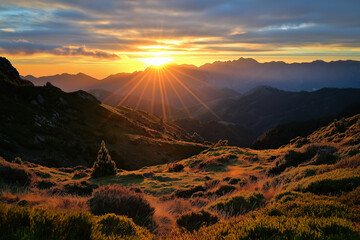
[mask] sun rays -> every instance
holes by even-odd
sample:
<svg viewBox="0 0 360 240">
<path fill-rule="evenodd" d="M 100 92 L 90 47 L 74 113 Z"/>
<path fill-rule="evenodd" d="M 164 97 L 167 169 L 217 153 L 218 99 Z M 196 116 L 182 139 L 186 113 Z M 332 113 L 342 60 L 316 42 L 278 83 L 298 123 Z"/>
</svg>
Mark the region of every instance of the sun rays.
<svg viewBox="0 0 360 240">
<path fill-rule="evenodd" d="M 149 104 L 150 111 L 153 115 L 156 109 L 159 116 L 160 116 L 165 120 L 174 117 L 173 113 L 174 107 L 173 102 L 177 102 L 177 108 L 182 110 L 189 118 L 192 117 L 189 108 L 189 102 L 193 102 L 192 106 L 196 105 L 200 105 L 218 120 L 221 120 L 219 116 L 208 106 L 202 98 L 201 93 L 197 90 L 192 88 L 191 85 L 196 84 L 204 84 L 204 81 L 195 77 L 190 75 L 180 68 L 174 67 L 171 65 L 162 65 L 155 67 L 149 67 L 144 71 L 139 73 L 114 92 L 123 94 L 123 96 L 117 105 L 126 105 L 130 98 L 136 98 L 135 110 L 141 108 L 142 104 Z M 152 62 L 155 63 L 158 59 L 157 59 Z"/>
</svg>

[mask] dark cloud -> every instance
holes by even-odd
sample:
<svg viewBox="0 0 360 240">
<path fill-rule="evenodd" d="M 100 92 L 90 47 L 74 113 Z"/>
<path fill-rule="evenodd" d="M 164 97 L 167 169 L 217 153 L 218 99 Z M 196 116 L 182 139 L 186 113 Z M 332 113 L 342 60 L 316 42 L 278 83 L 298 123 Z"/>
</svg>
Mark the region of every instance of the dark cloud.
<svg viewBox="0 0 360 240">
<path fill-rule="evenodd" d="M 245 52 L 244 47 L 223 46 L 224 43 L 257 43 L 265 46 L 255 49 L 251 48 L 247 51 L 256 51 L 260 48 L 264 51 L 296 46 L 323 45 L 335 44 L 346 47 L 360 47 L 358 41 L 360 34 L 360 0 L 304 0 L 300 1 L 284 0 L 181 0 L 101 0 L 35 0 L 31 1 L 23 0 L 3 0 L 0 4 L 0 32 L 2 41 L 13 42 L 19 39 L 23 39 L 49 46 L 79 46 L 85 45 L 91 48 L 106 53 L 112 50 L 117 51 L 135 51 L 139 49 L 133 45 L 156 45 L 158 40 L 162 38 L 173 39 L 186 39 L 181 47 L 204 49 L 219 51 L 232 51 Z M 72 49 L 64 52 L 77 52 Z"/>
<path fill-rule="evenodd" d="M 88 49 L 84 46 L 78 47 L 69 47 L 49 45 L 20 41 L 12 42 L 0 41 L 0 52 L 9 54 L 30 55 L 42 53 L 65 56 L 87 56 L 97 58 L 110 59 L 114 59 L 119 57 L 118 55 L 104 51 L 98 50 L 92 50 Z"/>
</svg>

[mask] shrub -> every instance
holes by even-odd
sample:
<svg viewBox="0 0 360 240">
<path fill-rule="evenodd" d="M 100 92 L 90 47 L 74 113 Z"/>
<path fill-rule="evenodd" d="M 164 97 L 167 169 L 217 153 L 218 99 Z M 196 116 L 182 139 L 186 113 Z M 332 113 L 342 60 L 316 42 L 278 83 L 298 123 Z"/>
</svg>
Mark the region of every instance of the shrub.
<svg viewBox="0 0 360 240">
<path fill-rule="evenodd" d="M 21 158 L 19 157 L 15 157 L 15 160 L 14 158 L 13 163 L 20 164 L 20 165 L 24 163 L 23 162 Z"/>
<path fill-rule="evenodd" d="M 37 187 L 39 189 L 48 189 L 52 187 L 56 186 L 56 183 L 52 181 L 48 180 L 40 180 L 42 181 L 38 181 L 35 183 L 35 187 Z"/>
<path fill-rule="evenodd" d="M 94 189 L 98 188 L 98 184 L 94 184 L 88 181 L 82 181 L 80 182 L 75 182 L 69 183 L 64 185 L 63 189 L 65 194 L 77 195 L 82 196 L 86 196 L 91 195 Z"/>
<path fill-rule="evenodd" d="M 304 218 L 291 218 L 283 216 L 273 216 L 257 215 L 245 217 L 239 220 L 229 221 L 225 223 L 218 223 L 212 226 L 206 228 L 202 228 L 196 233 L 189 236 L 189 239 L 235 239 L 239 240 L 254 239 L 297 239 L 301 240 L 314 239 L 347 239 L 352 240 L 359 239 L 359 234 L 356 230 L 351 221 L 337 218 L 319 218 L 321 219 L 302 217 Z"/>
<path fill-rule="evenodd" d="M 345 158 L 341 159 L 340 161 L 333 165 L 334 170 L 335 169 L 340 168 L 356 168 L 360 166 L 360 154 L 358 154 L 351 157 L 347 158 Z"/>
<path fill-rule="evenodd" d="M 216 194 L 218 196 L 222 196 L 232 192 L 236 190 L 236 187 L 235 187 L 231 185 L 222 185 L 213 193 Z"/>
<path fill-rule="evenodd" d="M 194 193 L 199 192 L 204 192 L 206 189 L 202 186 L 196 186 L 191 188 L 185 189 L 179 189 L 175 191 L 173 195 L 178 198 L 190 198 Z"/>
<path fill-rule="evenodd" d="M 359 186 L 360 186 L 360 171 L 355 169 L 337 169 L 330 172 L 327 172 L 322 174 L 309 177 L 305 178 L 298 182 L 289 185 L 290 190 L 293 190 L 305 192 L 310 192 L 316 194 L 333 194 L 338 195 L 352 190 Z"/>
<path fill-rule="evenodd" d="M 315 165 L 324 164 L 329 164 L 334 163 L 336 157 L 332 154 L 338 150 L 331 146 L 324 146 L 310 145 L 306 147 L 301 151 L 289 150 L 286 154 L 281 157 L 275 162 L 275 166 L 267 170 L 267 175 L 277 175 L 283 172 L 286 168 L 306 163 Z"/>
<path fill-rule="evenodd" d="M 111 236 L 112 235 L 124 237 L 125 236 L 130 236 L 135 235 L 137 231 L 136 226 L 131 219 L 126 218 L 128 217 L 122 216 L 118 216 L 114 214 L 109 214 L 102 216 L 98 222 L 98 226 L 101 233 L 107 236 Z"/>
<path fill-rule="evenodd" d="M 49 240 L 76 240 L 98 240 L 133 239 L 152 239 L 153 237 L 144 229 L 135 225 L 131 220 L 123 216 L 116 216 L 112 214 L 98 218 L 87 212 L 65 211 L 56 211 L 52 210 L 12 206 L 10 207 L 0 203 L 0 239 L 9 240 L 23 239 L 30 240 L 46 239 Z"/>
<path fill-rule="evenodd" d="M 16 206 L 8 207 L 0 204 L 0 219 L 1 239 L 28 239 L 32 240 L 39 239 L 72 239 L 87 240 L 91 238 L 93 226 L 95 222 L 93 218 L 89 213 L 79 212 L 65 212 L 51 211 L 43 209 L 31 209 L 24 207 L 20 207 Z"/>
<path fill-rule="evenodd" d="M 360 186 L 355 189 L 347 194 L 343 196 L 341 196 L 340 201 L 345 204 L 350 205 L 360 205 Z"/>
<path fill-rule="evenodd" d="M 116 175 L 116 165 L 114 161 L 112 160 L 106 147 L 104 141 L 102 141 L 100 150 L 99 150 L 98 154 L 97 161 L 95 161 L 93 167 L 93 171 L 91 175 L 94 178 L 112 175 Z"/>
<path fill-rule="evenodd" d="M 210 213 L 204 210 L 202 210 L 198 212 L 192 212 L 183 214 L 178 217 L 176 221 L 179 226 L 184 228 L 190 231 L 198 230 L 200 227 L 204 226 L 208 226 L 216 223 L 220 220 L 219 219 L 216 215 Z"/>
<path fill-rule="evenodd" d="M 265 200 L 264 195 L 260 193 L 255 192 L 253 193 L 248 193 L 240 195 L 232 196 L 225 199 L 222 199 L 217 202 L 216 202 L 209 207 L 211 209 L 216 211 L 225 213 L 230 216 L 235 216 L 241 214 L 243 214 L 256 209 L 264 205 L 265 204 Z"/>
<path fill-rule="evenodd" d="M 207 189 L 208 190 L 213 188 L 217 186 L 220 182 L 219 180 L 213 180 L 205 182 L 204 186 L 206 190 Z"/>
<path fill-rule="evenodd" d="M 168 172 L 179 172 L 183 171 L 184 167 L 182 164 L 178 163 L 170 165 L 169 169 L 168 167 Z"/>
<path fill-rule="evenodd" d="M 124 215 L 132 218 L 135 223 L 143 226 L 151 223 L 154 212 L 154 208 L 150 206 L 149 202 L 144 198 L 143 194 L 137 193 L 126 188 L 120 185 L 107 185 L 99 188 L 100 189 L 95 190 L 92 197 L 89 201 L 91 212 L 96 215 L 101 215 L 109 213 L 112 213 L 120 215 Z"/>
<path fill-rule="evenodd" d="M 74 173 L 73 179 L 78 179 L 87 177 L 89 175 L 85 172 L 87 171 L 81 170 L 76 170 Z"/>
<path fill-rule="evenodd" d="M 274 204 L 270 206 L 265 209 L 265 213 L 272 215 L 284 215 L 288 217 L 303 217 L 320 218 L 324 217 L 327 218 L 331 217 L 346 218 L 350 219 L 355 216 L 352 210 L 347 206 L 339 202 L 332 200 L 324 198 L 316 198 L 312 197 L 300 197 L 295 200 L 292 200 L 281 203 Z M 278 214 L 274 214 L 275 211 Z"/>
<path fill-rule="evenodd" d="M 34 175 L 26 168 L 24 166 L 13 163 L 10 163 L 1 158 L 0 159 L 0 180 L 1 180 L 6 183 L 11 184 L 15 184 L 23 186 L 29 186 L 32 182 L 34 178 Z"/>
</svg>

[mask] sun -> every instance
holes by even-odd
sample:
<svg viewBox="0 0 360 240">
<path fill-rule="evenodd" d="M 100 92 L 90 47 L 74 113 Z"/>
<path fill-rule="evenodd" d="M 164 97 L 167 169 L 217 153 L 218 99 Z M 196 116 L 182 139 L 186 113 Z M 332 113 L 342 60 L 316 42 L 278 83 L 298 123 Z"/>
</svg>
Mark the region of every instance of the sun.
<svg viewBox="0 0 360 240">
<path fill-rule="evenodd" d="M 153 65 L 154 66 L 158 66 L 158 67 L 168 63 L 172 61 L 173 59 L 170 57 L 153 57 L 149 58 L 144 58 L 140 60 L 142 61 L 148 65 L 149 66 Z"/>
</svg>

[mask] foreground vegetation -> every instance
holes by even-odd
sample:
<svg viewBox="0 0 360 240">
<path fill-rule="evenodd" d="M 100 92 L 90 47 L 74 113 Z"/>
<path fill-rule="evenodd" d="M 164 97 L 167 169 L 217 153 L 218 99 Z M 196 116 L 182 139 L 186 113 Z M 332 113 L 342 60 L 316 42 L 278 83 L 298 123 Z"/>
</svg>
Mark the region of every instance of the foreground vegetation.
<svg viewBox="0 0 360 240">
<path fill-rule="evenodd" d="M 135 171 L 118 170 L 112 174 L 94 178 L 90 177 L 93 170 L 85 167 L 65 168 L 50 168 L 17 159 L 11 162 L 0 158 L 0 201 L 0 229 L 3 234 L 3 239 L 45 239 L 84 239 L 360 239 L 360 115 L 340 120 L 318 130 L 305 138 L 297 138 L 279 149 L 259 150 L 225 146 L 224 142 L 215 145 L 197 155 L 174 163 L 145 167 Z"/>
</svg>

